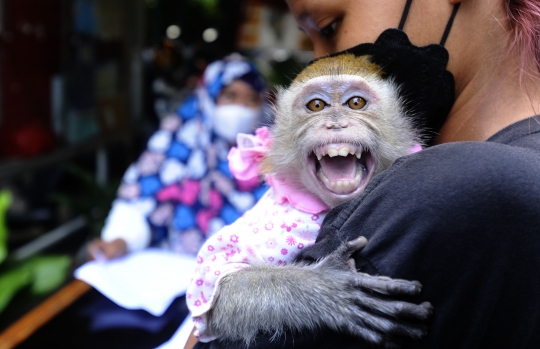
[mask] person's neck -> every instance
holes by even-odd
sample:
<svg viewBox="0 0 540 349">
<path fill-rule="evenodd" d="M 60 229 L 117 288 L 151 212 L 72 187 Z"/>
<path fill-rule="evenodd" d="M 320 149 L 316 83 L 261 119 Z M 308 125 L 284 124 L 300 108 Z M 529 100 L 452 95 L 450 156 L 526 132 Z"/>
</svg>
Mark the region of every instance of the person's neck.
<svg viewBox="0 0 540 349">
<path fill-rule="evenodd" d="M 514 123 L 540 113 L 540 87 L 538 81 L 531 81 L 524 75 L 521 83 L 517 66 L 509 63 L 496 62 L 492 65 L 487 59 L 485 65 L 465 84 L 459 89 L 455 103 L 437 139 L 437 143 L 441 143 L 461 141 L 484 141 L 499 131 Z M 512 66 L 517 67 L 511 70 Z"/>
<path fill-rule="evenodd" d="M 464 11 L 457 18 L 446 46 L 451 54 L 448 68 L 454 75 L 456 83 L 456 100 L 438 137 L 436 143 L 463 141 L 484 141 L 499 131 L 514 123 L 540 113 L 540 81 L 537 73 L 535 78 L 531 77 L 530 71 L 520 72 L 521 52 L 518 48 L 508 48 L 507 41 L 511 29 L 506 22 L 502 6 L 495 6 L 493 2 L 469 2 L 469 11 Z"/>
</svg>

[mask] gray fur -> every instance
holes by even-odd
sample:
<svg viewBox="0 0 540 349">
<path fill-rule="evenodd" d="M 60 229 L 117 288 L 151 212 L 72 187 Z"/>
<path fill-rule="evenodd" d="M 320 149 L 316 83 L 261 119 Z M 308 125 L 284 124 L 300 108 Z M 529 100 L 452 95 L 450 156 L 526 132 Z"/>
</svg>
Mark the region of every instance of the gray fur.
<svg viewBox="0 0 540 349">
<path fill-rule="evenodd" d="M 429 304 L 417 305 L 399 301 L 393 301 L 377 297 L 377 293 L 415 295 L 420 294 L 421 286 L 418 282 L 370 276 L 350 270 L 347 263 L 352 253 L 361 248 L 358 244 L 344 244 L 335 253 L 313 265 L 294 264 L 282 267 L 268 266 L 256 266 L 227 275 L 222 281 L 220 291 L 214 306 L 208 314 L 208 329 L 210 333 L 219 337 L 232 340 L 242 340 L 248 345 L 259 331 L 281 336 L 285 328 L 301 331 L 310 331 L 326 326 L 334 330 L 349 333 L 391 348 L 397 344 L 393 338 L 404 336 L 418 338 L 425 334 L 425 328 L 421 325 L 408 323 L 397 319 L 405 320 L 410 318 L 425 320 L 431 315 L 432 309 Z"/>
</svg>

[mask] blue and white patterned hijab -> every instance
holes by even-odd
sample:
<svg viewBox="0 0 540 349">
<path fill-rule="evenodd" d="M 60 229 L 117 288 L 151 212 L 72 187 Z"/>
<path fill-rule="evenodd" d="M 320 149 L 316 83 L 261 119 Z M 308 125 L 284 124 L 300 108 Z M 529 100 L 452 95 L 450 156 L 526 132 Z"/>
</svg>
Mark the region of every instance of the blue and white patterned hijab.
<svg viewBox="0 0 540 349">
<path fill-rule="evenodd" d="M 262 96 L 265 88 L 264 80 L 253 63 L 245 60 L 237 54 L 209 64 L 195 91 L 178 107 L 177 114 L 163 119 L 159 130 L 150 139 L 146 150 L 135 164 L 130 167 L 126 173 L 118 194 L 118 199 L 142 206 L 152 231 L 152 245 L 166 246 L 180 253 L 196 254 L 208 236 L 222 227 L 233 222 L 252 206 L 267 188 L 257 182 L 240 182 L 234 179 L 229 170 L 227 156 L 231 146 L 213 132 L 209 115 L 215 110 L 216 100 L 222 90 L 232 82 L 239 79 L 247 83 Z"/>
</svg>

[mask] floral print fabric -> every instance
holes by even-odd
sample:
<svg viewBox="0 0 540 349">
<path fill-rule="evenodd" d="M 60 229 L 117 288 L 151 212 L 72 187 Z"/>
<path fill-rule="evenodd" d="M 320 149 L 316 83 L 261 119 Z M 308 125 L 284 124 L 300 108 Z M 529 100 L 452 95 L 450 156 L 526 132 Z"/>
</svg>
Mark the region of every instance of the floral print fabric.
<svg viewBox="0 0 540 349">
<path fill-rule="evenodd" d="M 247 212 L 232 225 L 227 226 L 207 240 L 197 256 L 198 265 L 187 292 L 187 303 L 198 331 L 199 340 L 206 342 L 216 338 L 206 330 L 206 313 L 211 308 L 218 290 L 218 286 L 221 278 L 230 273 L 253 265 L 262 264 L 282 266 L 292 262 L 297 254 L 304 248 L 314 244 L 326 212 L 322 212 L 317 214 L 304 212 L 294 207 L 287 201 L 281 202 L 280 198 L 274 197 L 274 190 L 270 189 L 252 209 Z"/>
<path fill-rule="evenodd" d="M 242 181 L 234 179 L 229 169 L 227 156 L 231 146 L 214 133 L 208 117 L 214 110 L 217 97 L 222 89 L 236 79 L 240 79 L 248 83 L 259 93 L 263 92 L 264 82 L 253 64 L 242 59 L 232 58 L 215 62 L 209 65 L 195 92 L 178 108 L 177 113 L 162 120 L 159 130 L 149 139 L 147 147 L 138 160 L 125 172 L 115 205 L 129 205 L 142 208 L 141 214 L 145 216 L 151 232 L 149 240 L 151 245 L 169 248 L 179 253 L 196 254 L 208 236 L 236 220 L 262 196 L 268 188 L 259 181 Z M 108 232 L 109 236 L 121 237 L 130 233 L 126 232 Z M 111 213 L 109 220 L 115 220 Z M 130 238 L 126 238 L 129 247 Z"/>
</svg>

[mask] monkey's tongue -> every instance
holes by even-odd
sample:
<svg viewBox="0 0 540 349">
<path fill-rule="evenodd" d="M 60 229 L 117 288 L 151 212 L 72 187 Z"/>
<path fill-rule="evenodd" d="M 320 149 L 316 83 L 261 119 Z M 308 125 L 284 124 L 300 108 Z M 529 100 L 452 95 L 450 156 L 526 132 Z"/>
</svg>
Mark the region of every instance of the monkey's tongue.
<svg viewBox="0 0 540 349">
<path fill-rule="evenodd" d="M 353 155 L 346 156 L 334 156 L 336 157 L 323 156 L 319 161 L 322 171 L 326 177 L 330 182 L 346 181 L 350 181 L 355 179 L 357 172 L 357 157 Z"/>
</svg>

